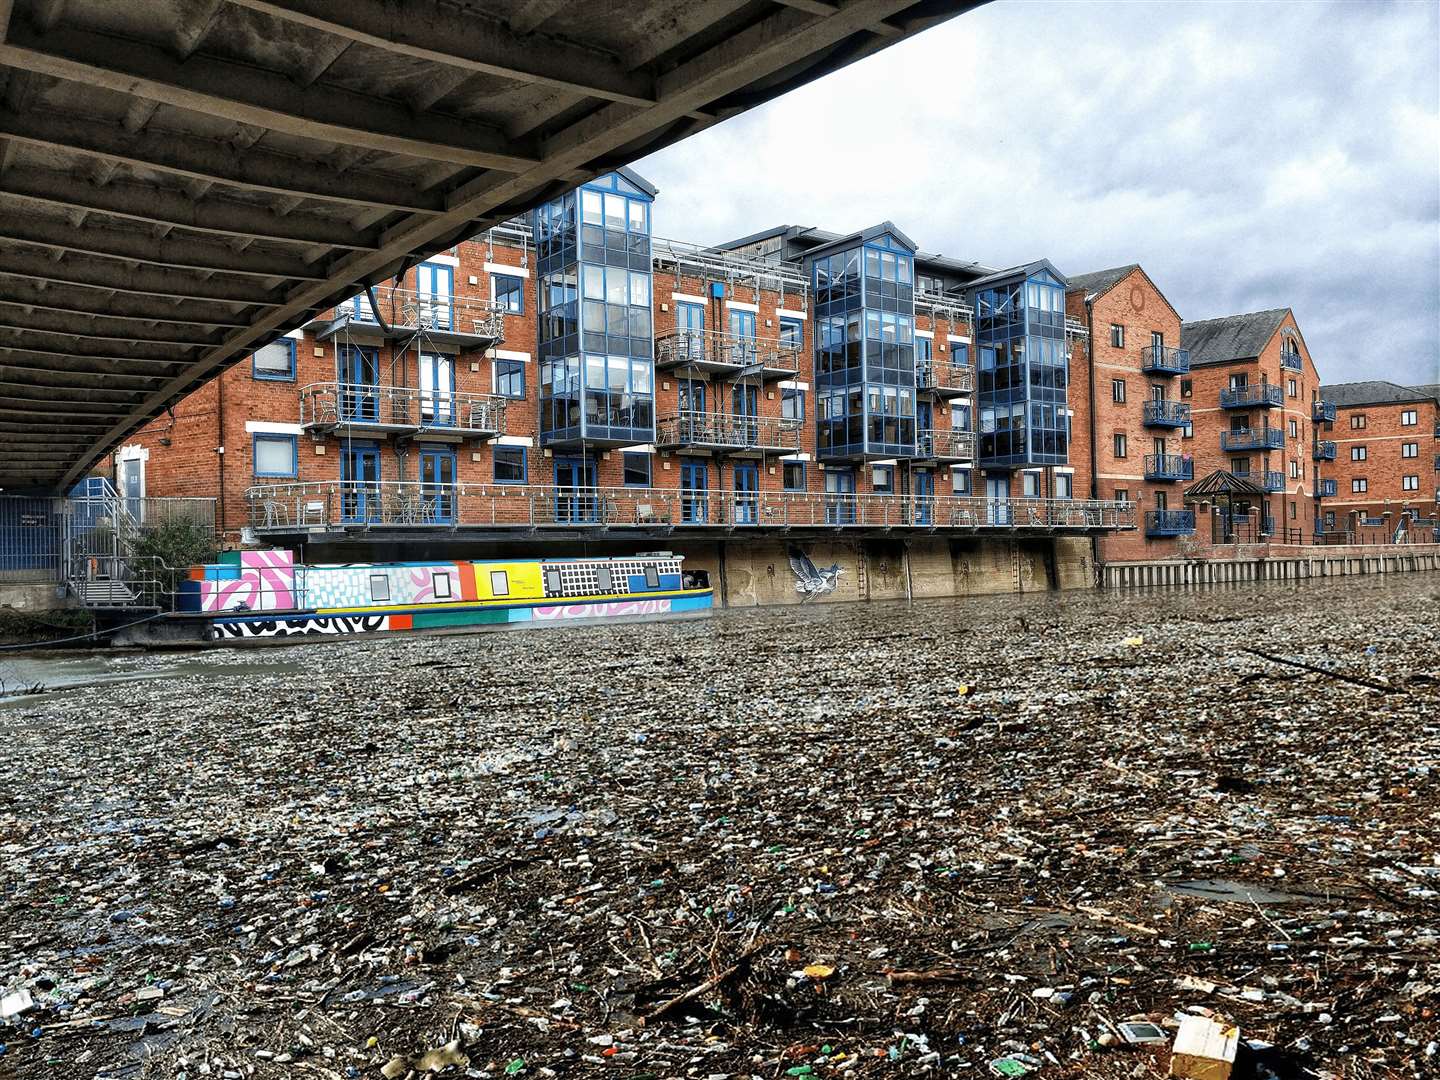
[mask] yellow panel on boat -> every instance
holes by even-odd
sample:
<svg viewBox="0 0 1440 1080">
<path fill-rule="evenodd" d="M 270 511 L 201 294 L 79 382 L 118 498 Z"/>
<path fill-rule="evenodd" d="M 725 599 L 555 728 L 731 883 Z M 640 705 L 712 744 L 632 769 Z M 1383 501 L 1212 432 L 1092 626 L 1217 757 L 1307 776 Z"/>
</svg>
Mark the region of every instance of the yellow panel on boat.
<svg viewBox="0 0 1440 1080">
<path fill-rule="evenodd" d="M 543 599 L 544 593 L 541 566 L 538 561 L 517 561 L 513 562 L 489 562 L 472 564 L 475 575 L 477 598 L 482 601 L 493 600 L 526 600 Z"/>
</svg>

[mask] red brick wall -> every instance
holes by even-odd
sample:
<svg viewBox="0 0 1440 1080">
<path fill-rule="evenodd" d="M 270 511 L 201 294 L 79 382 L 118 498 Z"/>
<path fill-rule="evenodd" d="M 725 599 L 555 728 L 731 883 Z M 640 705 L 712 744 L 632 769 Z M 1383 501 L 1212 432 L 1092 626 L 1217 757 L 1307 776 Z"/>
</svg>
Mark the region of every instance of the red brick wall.
<svg viewBox="0 0 1440 1080">
<path fill-rule="evenodd" d="M 1353 527 L 1355 517 L 1380 517 L 1389 512 L 1392 529 L 1403 511 L 1412 510 L 1427 518 L 1436 514 L 1440 472 L 1436 470 L 1436 455 L 1440 453 L 1440 438 L 1436 438 L 1436 425 L 1440 423 L 1440 409 L 1434 399 L 1400 404 L 1369 404 L 1337 409 L 1337 421 L 1324 424 L 1319 437 L 1337 442 L 1337 461 L 1322 466 L 1321 476 L 1337 480 L 1337 497 L 1323 501 L 1323 509 L 1335 512 L 1335 529 L 1343 531 Z M 1404 490 L 1402 477 L 1418 476 L 1419 490 Z M 1360 494 L 1351 490 L 1354 479 L 1364 478 L 1368 490 Z M 1352 461 L 1352 450 L 1357 447 L 1365 448 L 1366 460 Z M 1416 457 L 1404 457 L 1402 448 L 1409 444 L 1415 445 Z M 1416 424 L 1401 424 L 1405 413 L 1414 411 Z M 1354 427 L 1355 417 L 1363 417 L 1364 428 Z"/>
</svg>

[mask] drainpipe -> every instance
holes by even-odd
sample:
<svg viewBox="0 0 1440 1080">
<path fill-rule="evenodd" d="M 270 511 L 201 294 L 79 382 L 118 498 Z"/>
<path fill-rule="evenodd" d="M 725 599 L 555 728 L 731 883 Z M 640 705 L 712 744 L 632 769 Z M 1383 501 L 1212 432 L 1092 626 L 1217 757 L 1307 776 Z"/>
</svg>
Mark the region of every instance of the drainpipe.
<svg viewBox="0 0 1440 1080">
<path fill-rule="evenodd" d="M 1087 359 L 1088 430 L 1090 442 L 1089 465 L 1091 484 L 1091 499 L 1099 499 L 1097 458 L 1098 452 L 1096 416 L 1095 375 L 1093 349 L 1094 345 L 1093 301 L 1087 297 L 1086 301 Z M 1092 566 L 1098 566 L 1100 562 L 1100 535 L 1091 535 Z"/>
<path fill-rule="evenodd" d="M 225 460 L 226 456 L 225 421 L 225 372 L 216 379 L 217 391 L 217 434 L 216 447 L 217 469 L 217 489 L 218 531 L 221 543 L 225 541 L 226 521 Z"/>
</svg>

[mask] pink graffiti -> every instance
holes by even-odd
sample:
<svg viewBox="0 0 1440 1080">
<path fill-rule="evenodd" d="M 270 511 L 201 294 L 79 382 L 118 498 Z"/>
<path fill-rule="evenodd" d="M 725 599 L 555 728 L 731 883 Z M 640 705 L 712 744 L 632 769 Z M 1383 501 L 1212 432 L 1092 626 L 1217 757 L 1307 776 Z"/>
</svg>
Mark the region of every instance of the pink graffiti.
<svg viewBox="0 0 1440 1080">
<path fill-rule="evenodd" d="M 201 607 L 203 611 L 262 610 L 286 610 L 295 608 L 293 553 L 283 550 L 242 552 L 239 578 L 201 581 Z"/>
<path fill-rule="evenodd" d="M 661 614 L 672 610 L 669 598 L 646 600 L 548 606 L 542 606 L 532 609 L 532 618 L 538 620 L 552 620 Z"/>
<path fill-rule="evenodd" d="M 434 599 L 434 586 L 433 579 L 436 567 L 411 567 L 410 572 L 410 582 L 414 586 L 414 590 L 409 600 L 413 602 L 421 602 Z M 447 571 L 452 568 L 444 567 Z M 452 582 L 456 580 L 452 575 Z"/>
</svg>

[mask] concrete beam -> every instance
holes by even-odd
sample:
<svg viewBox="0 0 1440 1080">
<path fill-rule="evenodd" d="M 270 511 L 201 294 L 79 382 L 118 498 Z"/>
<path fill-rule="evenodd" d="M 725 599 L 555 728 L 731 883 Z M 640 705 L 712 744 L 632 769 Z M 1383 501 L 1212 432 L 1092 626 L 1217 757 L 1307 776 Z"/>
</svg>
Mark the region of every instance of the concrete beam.
<svg viewBox="0 0 1440 1080">
<path fill-rule="evenodd" d="M 128 344 L 148 344 L 190 347 L 212 347 L 216 342 L 199 333 L 160 333 L 132 324 L 122 333 L 117 327 L 97 325 L 86 319 L 33 309 L 27 313 L 0 299 L 0 334 L 11 332 L 45 336 L 58 336 L 76 340 L 118 342 Z"/>
<path fill-rule="evenodd" d="M 82 353 L 71 350 L 48 349 L 31 345 L 18 345 L 0 344 L 0 364 L 9 363 L 12 357 L 60 368 L 64 362 L 79 361 L 91 361 L 112 365 L 143 366 L 171 368 L 182 367 L 193 361 L 193 357 L 185 358 L 150 357 L 136 356 L 129 352 L 117 353 Z"/>
<path fill-rule="evenodd" d="M 351 40 L 376 49 L 469 71 L 557 89 L 584 97 L 598 98 L 640 107 L 653 104 L 650 80 L 627 69 L 597 50 L 581 48 L 557 39 L 525 40 L 497 18 L 487 18 L 483 12 L 465 12 L 438 7 L 400 6 L 380 0 L 348 0 L 341 6 L 329 0 L 231 0 L 233 4 Z"/>
<path fill-rule="evenodd" d="M 111 261 L 77 256 L 58 263 L 34 253 L 15 250 L 0 250 L 0 274 L 96 289 L 112 290 L 118 293 L 213 301 L 250 306 L 278 306 L 280 302 L 273 292 L 245 282 L 200 281 L 194 274 L 150 268 L 127 269 Z"/>
<path fill-rule="evenodd" d="M 78 375 L 101 376 L 108 379 L 130 379 L 144 384 L 147 389 L 152 388 L 156 381 L 166 377 L 165 373 L 158 371 L 146 374 L 116 370 L 114 362 L 108 361 L 97 362 L 87 361 L 80 363 L 71 358 L 63 369 L 59 369 L 52 363 L 38 363 L 14 361 L 7 356 L 0 359 L 0 373 L 13 372 L 54 373 L 61 370 Z"/>
<path fill-rule="evenodd" d="M 223 311 L 208 303 L 177 304 L 172 301 L 135 300 L 128 297 L 106 296 L 94 290 L 68 286 L 58 286 L 0 277 L 0 305 L 16 306 L 84 319 L 99 319 L 112 328 L 117 324 L 144 329 L 164 325 L 211 328 L 236 329 L 250 325 L 250 321 L 234 313 L 227 304 Z"/>
<path fill-rule="evenodd" d="M 23 23 L 12 27 L 7 41 L 0 44 L 0 64 L 84 85 L 142 97 L 193 112 L 343 146 L 358 146 L 430 160 L 439 160 L 479 168 L 521 173 L 539 163 L 536 158 L 517 152 L 514 143 L 496 129 L 452 118 L 417 116 L 390 100 L 317 84 L 303 89 L 280 73 L 202 55 L 180 63 L 159 47 L 62 26 L 45 35 Z"/>
</svg>

